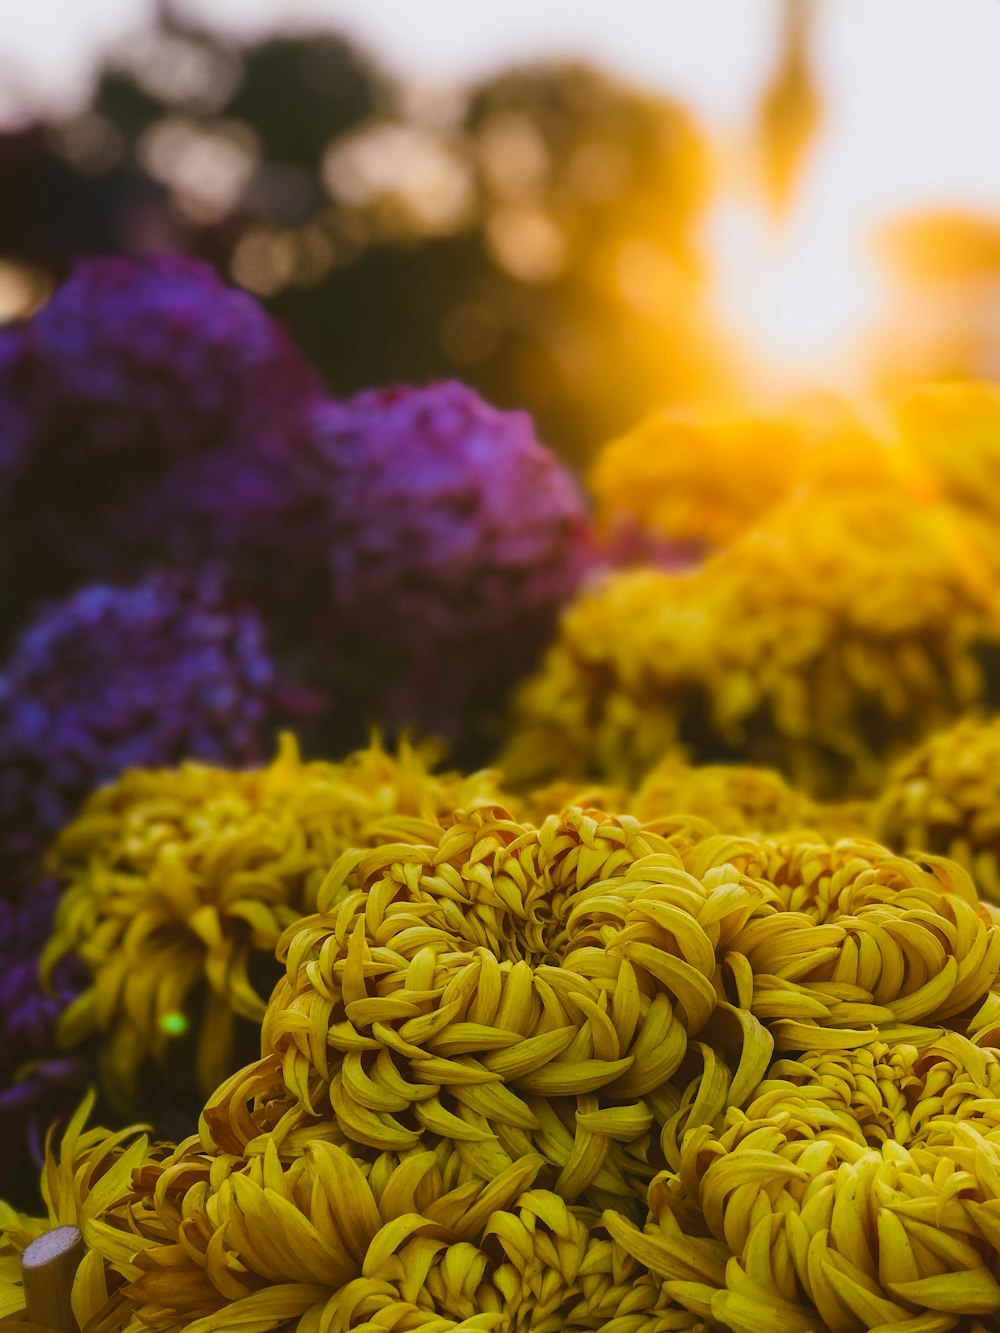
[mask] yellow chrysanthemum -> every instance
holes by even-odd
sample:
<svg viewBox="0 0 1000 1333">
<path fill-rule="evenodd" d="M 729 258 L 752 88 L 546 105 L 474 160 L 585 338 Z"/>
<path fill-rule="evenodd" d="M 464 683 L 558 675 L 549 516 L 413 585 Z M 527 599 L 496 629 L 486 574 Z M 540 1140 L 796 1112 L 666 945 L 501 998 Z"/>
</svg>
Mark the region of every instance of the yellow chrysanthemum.
<svg viewBox="0 0 1000 1333">
<path fill-rule="evenodd" d="M 654 767 L 644 778 L 628 805 L 629 810 L 643 823 L 675 818 L 680 813 L 702 818 L 720 833 L 773 833 L 809 826 L 818 809 L 812 800 L 793 788 L 774 770 L 740 765 L 707 765 L 697 767 L 669 760 Z"/>
<path fill-rule="evenodd" d="M 736 764 L 691 765 L 675 752 L 656 764 L 634 789 L 593 782 L 563 780 L 532 789 L 522 796 L 509 796 L 508 802 L 521 820 L 540 826 L 548 816 L 574 805 L 589 810 L 625 812 L 667 837 L 674 846 L 681 837 L 691 844 L 718 832 L 754 834 L 799 833 L 804 840 L 827 839 L 831 841 L 870 835 L 870 802 L 860 800 L 831 803 L 819 803 L 793 787 L 773 769 Z"/>
<path fill-rule="evenodd" d="M 811 1046 L 849 1049 L 881 1033 L 912 1036 L 915 1028 L 948 1023 L 979 1008 L 995 984 L 1000 962 L 1000 932 L 978 902 L 971 880 L 957 865 L 932 857 L 919 864 L 871 843 L 840 842 L 837 846 L 718 837 L 705 840 L 683 857 L 688 872 L 707 882 L 724 875 L 763 894 L 768 902 L 733 940 L 725 963 L 727 995 L 767 1025 L 781 1051 Z M 828 1029 L 821 1042 L 816 1026 Z"/>
<path fill-rule="evenodd" d="M 204 1116 L 211 1139 L 227 1152 L 242 1152 L 268 1126 L 285 1135 L 315 1117 L 333 1118 L 338 1132 L 371 1149 L 402 1152 L 430 1139 L 453 1140 L 467 1169 L 484 1182 L 526 1153 L 537 1152 L 554 1168 L 553 1189 L 568 1200 L 614 1201 L 628 1210 L 650 1176 L 647 1150 L 657 1110 L 644 1098 L 664 1086 L 683 1058 L 688 1033 L 698 1033 L 717 1007 L 715 942 L 751 911 L 760 894 L 727 887 L 721 899 L 686 873 L 664 839 L 644 833 L 636 821 L 573 810 L 536 828 L 516 823 L 499 810 L 471 812 L 427 842 L 345 854 L 322 886 L 318 915 L 298 924 L 283 940 L 288 974 L 275 990 L 264 1022 L 265 1059 L 221 1088 Z"/>
<path fill-rule="evenodd" d="M 81 817 L 58 837 L 50 859 L 53 872 L 67 885 L 41 965 L 47 973 L 69 952 L 81 957 L 93 980 L 62 1016 L 59 1038 L 68 1047 L 99 1038 L 102 1091 L 118 1106 L 131 1106 L 143 1071 L 145 1094 L 164 1081 L 169 1101 L 187 1095 L 181 1065 L 194 1065 L 198 1086 L 207 1092 L 234 1068 L 234 1049 L 241 1043 L 243 1061 L 259 1050 L 257 1033 L 269 991 L 280 973 L 274 961 L 275 944 L 289 924 L 313 910 L 323 877 L 344 847 L 404 839 L 450 817 L 451 810 L 493 788 L 493 775 L 433 775 L 426 755 L 404 746 L 396 759 L 376 745 L 337 764 L 303 762 L 289 738 L 274 763 L 263 771 L 234 773 L 191 762 L 174 771 L 134 771 L 90 799 Z"/>
<path fill-rule="evenodd" d="M 89 1095 L 68 1123 L 57 1152 L 50 1138 L 40 1184 L 48 1216 L 39 1219 L 23 1217 L 0 1203 L 0 1320 L 25 1314 L 19 1262 L 20 1253 L 45 1230 L 61 1226 L 77 1226 L 87 1249 L 73 1283 L 72 1308 L 78 1325 L 98 1333 L 118 1333 L 128 1316 L 122 1287 L 139 1273 L 133 1266 L 134 1257 L 153 1242 L 128 1231 L 116 1213 L 130 1197 L 134 1171 L 166 1151 L 162 1146 L 152 1148 L 147 1137 L 135 1128 L 112 1132 L 102 1128 L 84 1129 L 95 1099 Z"/>
<path fill-rule="evenodd" d="M 802 442 L 789 421 L 698 416 L 688 411 L 672 409 L 650 415 L 629 433 L 609 443 L 600 453 L 589 477 L 600 525 L 609 535 L 624 525 L 684 545 L 711 547 L 724 546 L 787 495 L 798 473 Z"/>
<path fill-rule="evenodd" d="M 727 546 L 800 489 L 841 493 L 841 503 L 850 504 L 852 495 L 875 488 L 920 500 L 932 497 L 940 486 L 930 466 L 905 447 L 881 418 L 870 422 L 859 408 L 835 397 L 821 395 L 796 401 L 772 416 L 737 416 L 673 408 L 651 415 L 630 432 L 604 447 L 590 476 L 599 527 L 608 535 L 635 533 L 697 551 Z"/>
<path fill-rule="evenodd" d="M 927 739 L 895 766 L 872 813 L 872 831 L 881 841 L 900 850 L 922 850 L 943 854 L 959 862 L 969 871 L 981 893 L 1000 903 L 1000 719 L 967 718 Z"/>
<path fill-rule="evenodd" d="M 613 1238 L 650 1269 L 673 1299 L 734 1333 L 855 1333 L 878 1329 L 880 1333 L 990 1329 L 1000 1309 L 1000 1057 L 951 1032 L 924 1049 L 880 1040 L 850 1052 L 815 1051 L 775 1064 L 745 1109 L 731 1108 L 716 1125 L 703 1124 L 684 1138 L 676 1164 L 653 1182 L 649 1190 L 650 1224 L 642 1234 L 632 1223 L 609 1214 L 604 1219 Z"/>
<path fill-rule="evenodd" d="M 149 1154 L 144 1139 L 133 1144 L 131 1179 L 121 1175 L 125 1156 L 103 1175 L 107 1155 L 97 1141 L 69 1153 L 81 1179 L 97 1178 L 92 1194 L 104 1207 L 99 1223 L 88 1226 L 89 1252 L 74 1287 L 73 1300 L 81 1325 L 107 1333 L 227 1333 L 235 1327 L 313 1333 L 317 1330 L 509 1330 L 513 1332 L 707 1333 L 703 1320 L 680 1307 L 638 1263 L 611 1241 L 597 1214 L 573 1207 L 550 1191 L 531 1187 L 543 1161 L 529 1154 L 487 1181 L 465 1179 L 454 1150 L 375 1154 L 314 1138 L 290 1155 L 266 1135 L 245 1158 L 206 1153 L 192 1140 L 168 1154 Z"/>
<path fill-rule="evenodd" d="M 944 494 L 961 505 L 994 517 L 1000 514 L 1000 386 L 990 381 L 954 381 L 927 384 L 915 389 L 902 400 L 897 409 L 899 431 L 906 449 L 925 464 L 937 479 Z"/>
<path fill-rule="evenodd" d="M 453 1141 L 467 1171 L 485 1182 L 524 1154 L 539 1153 L 552 1173 L 546 1182 L 566 1200 L 633 1214 L 644 1182 L 657 1167 L 656 1138 L 669 1122 L 680 1132 L 700 1091 L 704 1061 L 743 1089 L 759 1079 L 774 1049 L 852 1049 L 881 1033 L 930 1040 L 935 1026 L 982 1007 L 1000 967 L 1000 932 L 980 910 L 969 878 L 946 862 L 917 865 L 874 844 L 784 842 L 722 836 L 674 843 L 631 819 L 572 809 L 534 829 L 486 808 L 459 818 L 431 841 L 345 854 L 323 884 L 317 915 L 297 924 L 282 941 L 288 972 L 273 994 L 263 1026 L 265 1057 L 220 1087 L 204 1114 L 204 1141 L 226 1152 L 244 1154 L 263 1133 L 305 1138 L 326 1121 L 332 1134 L 373 1150 L 403 1152 L 422 1144 Z"/>
<path fill-rule="evenodd" d="M 839 797 L 876 790 L 888 759 L 987 693 L 976 652 L 1000 634 L 997 597 L 982 554 L 964 536 L 962 514 L 945 506 L 919 505 L 884 492 L 855 497 L 849 506 L 815 495 L 789 505 L 696 571 L 678 575 L 648 570 L 613 575 L 571 607 L 541 668 L 520 690 L 502 766 L 512 783 L 534 786 L 559 774 L 587 774 L 607 782 L 633 784 L 663 755 L 682 747 L 690 760 L 705 764 L 723 759 L 776 767 L 813 795 Z"/>
</svg>

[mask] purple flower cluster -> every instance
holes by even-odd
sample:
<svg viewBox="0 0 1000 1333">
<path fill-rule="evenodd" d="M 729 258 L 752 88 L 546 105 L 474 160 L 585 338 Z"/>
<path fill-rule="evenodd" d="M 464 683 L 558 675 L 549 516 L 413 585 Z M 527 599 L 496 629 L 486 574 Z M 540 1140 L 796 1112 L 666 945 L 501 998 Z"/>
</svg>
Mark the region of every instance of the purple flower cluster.
<svg viewBox="0 0 1000 1333">
<path fill-rule="evenodd" d="M 0 894 L 0 1180 L 9 1194 L 20 1183 L 7 1180 L 20 1167 L 27 1168 L 25 1147 L 34 1163 L 40 1160 L 45 1133 L 52 1120 L 73 1107 L 88 1080 L 86 1065 L 78 1056 L 59 1055 L 55 1043 L 55 1028 L 61 1010 L 82 988 L 85 978 L 81 968 L 68 961 L 56 970 L 50 995 L 41 990 L 37 962 L 48 937 L 58 897 L 57 885 L 51 879 L 9 874 L 4 876 Z"/>
<path fill-rule="evenodd" d="M 6 508 L 17 478 L 23 466 L 30 433 L 29 415 L 26 405 L 20 401 L 15 386 L 20 375 L 24 354 L 24 341 L 20 331 L 9 329 L 0 331 L 0 514 Z"/>
<path fill-rule="evenodd" d="M 369 716 L 455 735 L 472 704 L 496 705 L 517 676 L 531 667 L 551 633 L 557 611 L 573 593 L 587 569 L 591 556 L 583 499 L 569 474 L 538 440 L 527 413 L 496 411 L 460 383 L 440 383 L 421 389 L 401 387 L 364 392 L 344 402 L 328 402 L 315 412 L 307 443 L 311 463 L 323 475 L 327 498 L 330 585 L 327 618 L 329 649 L 326 658 L 335 679 L 349 678 L 348 693 Z M 337 658 L 337 640 L 347 646 Z"/>
<path fill-rule="evenodd" d="M 90 790 L 133 766 L 154 767 L 176 763 L 190 756 L 225 765 L 256 765 L 272 754 L 277 727 L 311 716 L 317 701 L 283 681 L 269 653 L 263 625 L 256 611 L 229 603 L 217 578 L 207 574 L 194 583 L 178 573 L 160 573 L 127 590 L 93 585 L 41 614 L 20 637 L 0 679 L 0 1178 L 8 1195 L 22 1187 L 14 1167 L 26 1161 L 25 1144 L 36 1156 L 48 1124 L 77 1098 L 88 1074 L 80 1059 L 59 1057 L 53 1041 L 58 1014 L 84 981 L 69 963 L 58 971 L 52 996 L 40 991 L 37 957 L 49 932 L 59 890 L 41 871 L 41 853 L 47 839 L 72 817 Z"/>
<path fill-rule="evenodd" d="M 177 256 L 161 256 L 143 260 L 113 258 L 83 263 L 25 329 L 30 381 L 51 436 L 46 440 L 54 464 L 87 471 L 121 454 L 144 452 L 146 462 L 172 459 L 237 438 L 281 427 L 306 396 L 320 392 L 317 377 L 289 337 L 252 297 L 223 283 L 210 265 Z"/>
<path fill-rule="evenodd" d="M 459 383 L 371 391 L 340 403 L 323 397 L 313 373 L 282 330 L 250 296 L 229 288 L 205 264 L 166 256 L 145 261 L 114 259 L 85 263 L 0 354 L 0 427 L 7 414 L 30 427 L 9 468 L 13 484 L 0 488 L 0 554 L 9 566 L 0 584 L 22 594 L 21 619 L 41 595 L 60 595 L 89 582 L 129 583 L 151 569 L 220 570 L 231 588 L 260 608 L 281 651 L 336 701 L 337 726 L 327 739 L 343 746 L 363 738 L 373 721 L 464 737 L 471 718 L 494 716 L 510 685 L 536 661 L 560 606 L 572 595 L 591 557 L 582 500 L 570 475 L 538 441 L 527 414 L 497 412 Z"/>
<path fill-rule="evenodd" d="M 316 701 L 294 690 L 280 675 L 270 655 L 262 622 L 254 610 L 229 604 L 217 579 L 207 575 L 195 583 L 178 574 L 160 573 L 127 590 L 93 585 L 41 614 L 20 637 L 0 679 L 0 826 L 9 855 L 30 855 L 32 841 L 45 839 L 73 816 L 89 790 L 134 766 L 152 767 L 176 763 L 189 755 L 226 766 L 258 764 L 271 753 L 279 725 L 311 714 Z"/>
<path fill-rule="evenodd" d="M 180 257 L 164 256 L 146 260 L 110 259 L 85 262 L 18 335 L 6 359 L 17 358 L 6 375 L 0 346 L 0 372 L 4 387 L 0 429 L 11 412 L 30 422 L 29 436 L 9 495 L 6 517 L 22 579 L 31 595 L 61 593 L 85 581 L 133 578 L 137 570 L 170 560 L 192 569 L 215 560 L 232 570 L 241 568 L 244 542 L 259 547 L 282 533 L 290 501 L 280 481 L 290 475 L 286 451 L 295 423 L 322 394 L 317 376 L 284 331 L 251 296 L 226 286 L 208 265 Z"/>
</svg>

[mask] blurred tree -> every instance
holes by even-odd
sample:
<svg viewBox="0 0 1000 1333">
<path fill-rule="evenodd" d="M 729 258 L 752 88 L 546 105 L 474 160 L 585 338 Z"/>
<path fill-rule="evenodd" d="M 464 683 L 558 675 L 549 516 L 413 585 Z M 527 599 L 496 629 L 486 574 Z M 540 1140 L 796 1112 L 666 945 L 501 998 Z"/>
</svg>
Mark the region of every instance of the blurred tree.
<svg viewBox="0 0 1000 1333">
<path fill-rule="evenodd" d="M 0 222 L 0 260 L 60 278 L 78 254 L 179 250 L 207 257 L 287 320 L 336 393 L 394 380 L 461 377 L 498 404 L 526 406 L 536 414 L 543 437 L 578 459 L 651 407 L 709 386 L 719 370 L 702 302 L 704 272 L 696 238 L 709 183 L 708 155 L 698 130 L 678 107 L 578 64 L 553 64 L 509 72 L 463 95 L 428 99 L 390 81 L 365 57 L 337 36 L 280 37 L 243 51 L 218 34 L 186 26 L 166 13 L 159 26 L 103 75 L 91 108 L 65 124 L 35 127 L 0 140 L 0 188 L 11 203 Z"/>
<path fill-rule="evenodd" d="M 769 203 L 776 213 L 787 212 L 802 174 L 803 166 L 821 124 L 822 108 L 819 90 L 813 67 L 811 47 L 812 33 L 819 11 L 815 0 L 783 0 L 779 58 L 759 106 L 757 132 L 763 189 Z"/>
</svg>

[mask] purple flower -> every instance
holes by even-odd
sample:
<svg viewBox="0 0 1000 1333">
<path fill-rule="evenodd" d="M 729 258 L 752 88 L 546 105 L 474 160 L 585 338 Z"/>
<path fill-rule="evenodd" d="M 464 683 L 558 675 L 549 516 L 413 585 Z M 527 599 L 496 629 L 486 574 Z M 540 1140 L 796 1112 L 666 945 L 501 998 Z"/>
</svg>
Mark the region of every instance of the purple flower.
<svg viewBox="0 0 1000 1333">
<path fill-rule="evenodd" d="M 23 466 L 29 435 L 29 422 L 26 406 L 19 402 L 15 388 L 24 360 L 24 335 L 21 329 L 2 329 L 0 333 L 0 513 L 6 507 L 14 484 Z"/>
<path fill-rule="evenodd" d="M 77 1055 L 61 1055 L 56 1048 L 55 1029 L 61 1011 L 82 988 L 87 976 L 76 960 L 68 960 L 56 969 L 51 994 L 44 993 L 39 982 L 38 959 L 49 934 L 59 892 L 53 879 L 36 877 L 28 861 L 6 865 L 0 875 L 0 1179 L 7 1193 L 27 1186 L 30 1175 L 29 1162 L 39 1163 L 46 1131 L 52 1120 L 72 1109 L 87 1081 L 87 1064 Z"/>
<path fill-rule="evenodd" d="M 46 838 L 68 820 L 91 789 L 133 766 L 156 767 L 190 756 L 225 765 L 257 764 L 270 753 L 279 725 L 307 715 L 316 705 L 281 679 L 270 656 L 262 624 L 253 610 L 228 604 L 217 579 L 204 577 L 195 584 L 175 574 L 158 574 L 127 590 L 95 585 L 44 612 L 22 633 L 0 677 L 0 844 L 29 855 L 33 840 Z"/>
<path fill-rule="evenodd" d="M 236 571 L 242 564 L 240 542 L 255 536 L 260 513 L 287 512 L 281 488 L 287 470 L 287 443 L 298 421 L 322 393 L 317 376 L 287 335 L 254 298 L 223 283 L 210 266 L 177 255 L 143 259 L 105 259 L 82 262 L 53 298 L 20 332 L 24 350 L 15 372 L 4 377 L 0 425 L 8 411 L 28 415 L 33 428 L 8 518 L 29 590 L 61 593 L 83 581 L 132 578 L 141 568 L 174 560 L 192 569 L 211 558 Z M 177 470 L 203 462 L 218 453 L 222 459 L 211 471 L 213 510 L 184 505 L 185 488 L 171 484 Z M 243 514 L 244 468 L 250 468 L 255 509 Z M 215 514 L 227 516 L 225 531 L 216 528 Z"/>
<path fill-rule="evenodd" d="M 400 387 L 364 392 L 346 401 L 326 403 L 315 412 L 307 449 L 327 480 L 330 587 L 327 632 L 344 646 L 331 670 L 349 675 L 337 688 L 355 701 L 358 719 L 374 716 L 456 736 L 467 709 L 495 710 L 510 684 L 533 664 L 551 632 L 557 612 L 578 586 L 591 557 L 584 505 L 572 477 L 538 440 L 527 413 L 497 411 L 460 383 L 442 383 L 423 388 Z"/>
<path fill-rule="evenodd" d="M 47 441 L 56 462 L 87 469 L 113 461 L 120 453 L 146 462 L 172 459 L 233 439 L 279 427 L 298 410 L 304 397 L 319 392 L 316 377 L 286 333 L 250 295 L 226 285 L 208 264 L 178 256 L 167 255 L 143 259 L 110 258 L 83 262 L 27 327 L 26 338 L 31 377 L 42 410 L 50 420 L 63 415 L 63 431 Z"/>
</svg>

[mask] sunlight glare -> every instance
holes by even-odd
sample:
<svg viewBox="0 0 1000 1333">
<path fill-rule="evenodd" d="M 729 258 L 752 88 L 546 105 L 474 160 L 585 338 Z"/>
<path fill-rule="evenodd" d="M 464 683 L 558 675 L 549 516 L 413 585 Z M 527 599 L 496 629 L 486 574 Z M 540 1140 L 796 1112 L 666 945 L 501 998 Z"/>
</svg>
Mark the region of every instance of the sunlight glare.
<svg viewBox="0 0 1000 1333">
<path fill-rule="evenodd" d="M 852 229 L 830 225 L 806 211 L 793 212 L 786 220 L 773 217 L 762 201 L 723 193 L 715 202 L 708 221 L 706 238 L 712 269 L 711 305 L 734 345 L 735 354 L 763 392 L 813 388 L 858 389 L 865 379 L 866 335 L 881 304 L 881 282 L 877 266 L 865 253 L 861 236 Z"/>
</svg>

